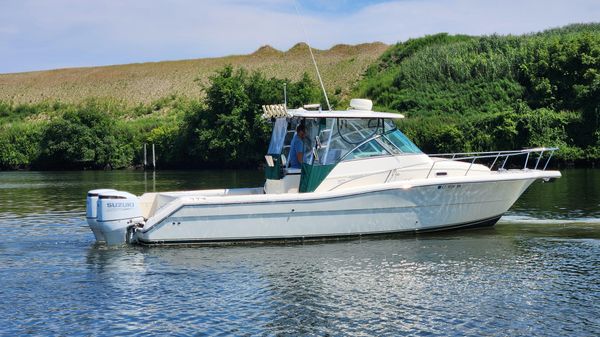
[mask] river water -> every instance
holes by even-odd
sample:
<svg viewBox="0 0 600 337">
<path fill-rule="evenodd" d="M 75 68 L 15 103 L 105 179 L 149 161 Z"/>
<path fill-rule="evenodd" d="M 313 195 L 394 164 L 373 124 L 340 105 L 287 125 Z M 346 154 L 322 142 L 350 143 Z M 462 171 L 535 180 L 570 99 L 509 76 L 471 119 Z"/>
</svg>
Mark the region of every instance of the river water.
<svg viewBox="0 0 600 337">
<path fill-rule="evenodd" d="M 95 335 L 372 335 L 460 336 L 466 335 L 515 336 L 600 336 L 600 170 L 563 170 L 564 177 L 553 183 L 535 183 L 495 227 L 487 229 L 329 243 L 259 246 L 151 248 L 135 247 L 109 248 L 96 245 L 84 219 L 86 190 L 106 186 L 134 192 L 230 187 L 249 187 L 262 183 L 261 173 L 252 171 L 233 171 L 159 172 L 155 174 L 131 171 L 95 172 L 0 172 L 0 335 L 90 336 Z"/>
</svg>

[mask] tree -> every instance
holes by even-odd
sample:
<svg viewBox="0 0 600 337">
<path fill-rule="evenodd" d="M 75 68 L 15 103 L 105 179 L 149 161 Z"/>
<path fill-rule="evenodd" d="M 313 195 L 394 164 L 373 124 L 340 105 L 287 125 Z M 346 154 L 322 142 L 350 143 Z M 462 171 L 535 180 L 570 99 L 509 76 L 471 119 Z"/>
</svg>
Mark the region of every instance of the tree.
<svg viewBox="0 0 600 337">
<path fill-rule="evenodd" d="M 186 114 L 183 146 L 187 161 L 199 167 L 237 167 L 257 164 L 265 153 L 270 133 L 270 126 L 262 118 L 262 105 L 283 103 L 283 84 L 287 83 L 290 106 L 301 105 L 319 99 L 318 88 L 306 73 L 298 83 L 274 78 L 267 78 L 260 72 L 249 73 L 245 70 L 226 66 L 209 79 L 209 85 L 205 88 L 206 96 L 205 105 Z"/>
<path fill-rule="evenodd" d="M 73 109 L 68 110 L 61 116 L 51 121 L 44 132 L 42 140 L 43 148 L 41 156 L 37 166 L 44 168 L 64 168 L 71 169 L 91 167 L 100 168 L 109 165 L 114 168 L 124 167 L 130 165 L 133 159 L 133 151 L 131 141 L 131 137 L 125 129 L 119 127 L 113 118 L 103 111 L 101 105 L 94 101 L 89 101 Z"/>
</svg>

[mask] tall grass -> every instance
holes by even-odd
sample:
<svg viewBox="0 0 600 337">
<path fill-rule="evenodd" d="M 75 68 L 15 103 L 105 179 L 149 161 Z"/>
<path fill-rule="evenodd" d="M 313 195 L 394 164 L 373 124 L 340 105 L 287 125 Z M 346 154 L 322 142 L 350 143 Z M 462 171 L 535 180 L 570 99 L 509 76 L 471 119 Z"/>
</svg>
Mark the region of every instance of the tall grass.
<svg viewBox="0 0 600 337">
<path fill-rule="evenodd" d="M 203 94 L 202 85 L 207 85 L 209 77 L 217 70 L 228 64 L 251 71 L 259 71 L 269 77 L 287 78 L 293 81 L 299 80 L 305 72 L 314 77 L 314 70 L 305 44 L 299 44 L 286 52 L 280 52 L 268 47 L 260 49 L 253 54 L 177 61 L 156 62 L 98 67 L 76 68 L 13 74 L 0 74 L 0 101 L 11 102 L 18 104 L 34 104 L 48 100 L 69 103 L 78 103 L 90 98 L 116 99 L 132 106 L 140 104 L 148 105 L 171 95 L 182 96 L 192 99 L 201 98 Z M 388 48 L 380 42 L 353 46 L 344 45 L 336 46 L 328 50 L 317 50 L 315 54 L 327 88 L 340 88 L 339 97 L 345 97 L 367 67 L 372 63 Z"/>
</svg>

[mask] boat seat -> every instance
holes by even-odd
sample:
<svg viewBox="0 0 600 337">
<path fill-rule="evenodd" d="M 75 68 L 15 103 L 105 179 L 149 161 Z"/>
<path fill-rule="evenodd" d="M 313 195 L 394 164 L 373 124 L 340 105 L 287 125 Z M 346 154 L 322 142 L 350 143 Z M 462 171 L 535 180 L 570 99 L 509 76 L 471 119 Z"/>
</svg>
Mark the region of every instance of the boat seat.
<svg viewBox="0 0 600 337">
<path fill-rule="evenodd" d="M 301 169 L 299 168 L 286 168 L 285 171 L 286 174 L 301 174 Z"/>
</svg>

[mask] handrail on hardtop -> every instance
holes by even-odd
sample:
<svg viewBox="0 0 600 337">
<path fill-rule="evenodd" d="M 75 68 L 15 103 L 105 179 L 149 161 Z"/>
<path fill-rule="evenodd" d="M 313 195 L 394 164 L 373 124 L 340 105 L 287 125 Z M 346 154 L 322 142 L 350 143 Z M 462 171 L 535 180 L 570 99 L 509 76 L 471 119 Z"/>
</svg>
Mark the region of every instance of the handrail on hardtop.
<svg viewBox="0 0 600 337">
<path fill-rule="evenodd" d="M 528 169 L 527 165 L 528 165 L 530 154 L 535 153 L 539 153 L 533 170 L 537 170 L 541 159 L 545 152 L 551 152 L 547 159 L 542 170 L 545 171 L 551 158 L 556 150 L 559 148 L 555 147 L 539 147 L 529 149 L 502 151 L 471 152 L 455 153 L 429 154 L 429 157 L 446 157 L 451 156 L 451 158 L 440 158 L 443 160 L 434 161 L 428 173 L 427 177 L 428 179 L 436 163 L 441 162 L 456 161 L 471 160 L 470 164 L 464 175 L 466 176 L 472 167 L 478 159 L 493 158 L 495 159 L 489 167 L 491 171 L 498 160 L 499 159 L 504 158 L 502 165 L 498 170 L 505 170 L 505 166 L 510 156 L 511 157 L 524 155 L 526 157 L 523 169 Z"/>
</svg>

